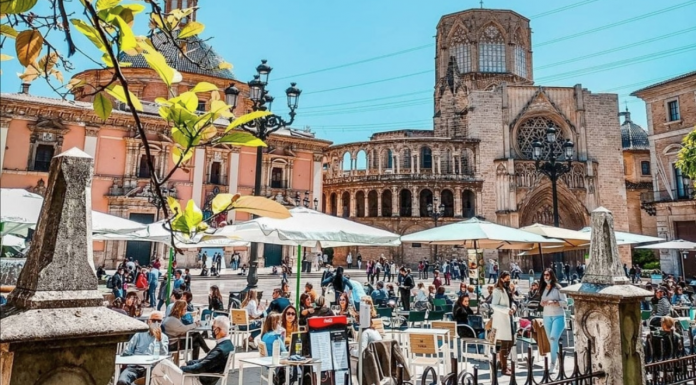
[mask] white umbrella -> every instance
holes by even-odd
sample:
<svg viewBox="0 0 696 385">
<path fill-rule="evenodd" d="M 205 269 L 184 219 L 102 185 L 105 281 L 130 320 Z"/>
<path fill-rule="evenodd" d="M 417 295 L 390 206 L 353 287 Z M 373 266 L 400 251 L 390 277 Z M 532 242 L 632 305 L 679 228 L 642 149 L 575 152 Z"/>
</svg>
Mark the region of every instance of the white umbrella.
<svg viewBox="0 0 696 385">
<path fill-rule="evenodd" d="M 653 242 L 664 241 L 664 238 L 655 237 L 632 233 L 627 232 L 615 231 L 615 236 L 619 245 L 626 244 L 635 244 Z M 589 233 L 591 232 L 591 227 L 585 227 L 578 231 Z"/>
<path fill-rule="evenodd" d="M 252 242 L 308 247 L 314 247 L 318 245 L 322 247 L 361 246 L 400 246 L 399 235 L 386 231 L 341 218 L 324 214 L 317 211 L 301 207 L 296 207 L 290 210 L 291 217 L 286 219 L 275 219 L 263 217 L 234 225 L 230 225 L 216 231 L 214 236 L 223 236 L 245 241 Z"/>
<path fill-rule="evenodd" d="M 1 234 L 3 235 L 11 233 L 16 234 L 25 234 L 27 229 L 35 226 L 38 221 L 43 203 L 43 197 L 37 194 L 31 193 L 22 189 L 10 189 L 2 188 L 0 191 L 0 221 L 3 225 Z M 92 210 L 92 219 L 93 233 L 106 232 L 131 232 L 139 229 L 143 229 L 145 225 L 126 219 Z"/>
<path fill-rule="evenodd" d="M 11 234 L 7 234 L 2 236 L 2 246 L 5 247 L 10 247 L 15 248 L 20 250 L 25 248 L 26 244 L 25 239 Z"/>
<path fill-rule="evenodd" d="M 694 242 L 679 239 L 677 240 L 669 241 L 660 243 L 637 247 L 639 249 L 667 250 L 681 250 L 696 251 L 696 243 Z M 681 270 L 682 276 L 686 279 L 684 267 L 684 259 L 680 257 L 681 263 Z"/>
<path fill-rule="evenodd" d="M 171 234 L 164 226 L 165 221 L 160 221 L 148 225 L 145 229 L 135 231 L 128 233 L 99 233 L 93 235 L 93 240 L 100 241 L 146 241 L 160 243 L 171 244 Z M 177 248 L 185 249 L 211 247 L 241 247 L 248 246 L 249 242 L 240 241 L 224 237 L 218 237 L 207 235 L 205 240 L 201 240 L 203 233 L 193 238 L 185 238 L 178 232 L 174 232 L 175 244 Z"/>
</svg>

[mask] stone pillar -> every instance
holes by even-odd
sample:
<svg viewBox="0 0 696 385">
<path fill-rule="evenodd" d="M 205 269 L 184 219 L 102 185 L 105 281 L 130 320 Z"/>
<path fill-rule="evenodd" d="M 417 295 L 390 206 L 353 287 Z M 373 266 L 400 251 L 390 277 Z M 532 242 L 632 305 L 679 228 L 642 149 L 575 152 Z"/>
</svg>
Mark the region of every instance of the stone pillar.
<svg viewBox="0 0 696 385">
<path fill-rule="evenodd" d="M 416 170 L 416 174 L 420 174 L 420 155 L 418 154 L 416 155 L 415 156 Z"/>
<path fill-rule="evenodd" d="M 368 200 L 369 191 L 367 191 L 364 195 L 364 215 L 365 217 L 369 217 L 369 198 Z"/>
<path fill-rule="evenodd" d="M 412 217 L 420 217 L 420 198 L 418 194 L 418 189 L 414 187 L 412 190 Z"/>
<path fill-rule="evenodd" d="M 378 175 L 382 175 L 382 157 L 381 155 L 382 154 L 378 155 Z"/>
<path fill-rule="evenodd" d="M 337 216 L 339 217 L 343 217 L 343 204 L 342 193 L 338 193 L 340 194 L 337 194 Z"/>
<path fill-rule="evenodd" d="M 99 291 L 93 263 L 91 190 L 93 169 L 93 159 L 81 150 L 73 148 L 52 158 L 48 178 L 47 189 L 31 247 L 15 288 L 8 297 L 8 303 L 3 309 L 0 331 L 0 364 L 2 384 L 73 384 L 77 385 L 106 384 L 113 376 L 117 344 L 128 340 L 133 333 L 146 330 L 148 325 L 102 306 L 103 296 Z M 50 316 L 50 325 L 45 324 Z"/>
<path fill-rule="evenodd" d="M 603 370 L 606 376 L 596 382 L 599 384 L 613 385 L 628 384 L 644 384 L 646 380 L 645 376 L 643 347 L 641 341 L 641 322 L 640 301 L 653 293 L 631 285 L 623 270 L 614 231 L 613 215 L 607 209 L 600 207 L 593 211 L 591 219 L 592 233 L 589 262 L 582 283 L 570 286 L 562 290 L 574 299 L 576 325 L 574 329 L 575 345 L 581 372 L 589 369 L 593 371 Z M 587 368 L 590 357 L 593 368 Z M 592 350 L 588 349 L 588 343 L 592 343 Z"/>
<path fill-rule="evenodd" d="M 457 186 L 455 187 L 454 198 L 454 217 L 456 218 L 460 218 L 463 216 L 462 213 L 463 212 L 462 205 L 462 191 L 461 187 Z"/>
<path fill-rule="evenodd" d="M 399 200 L 398 189 L 395 185 L 391 187 L 392 193 L 392 217 L 398 217 L 400 216 L 399 207 Z"/>
<path fill-rule="evenodd" d="M 229 170 L 228 181 L 229 193 L 234 194 L 238 192 L 239 163 L 240 153 L 240 147 L 235 147 L 230 150 L 229 156 Z"/>
<path fill-rule="evenodd" d="M 377 216 L 380 217 L 382 216 L 382 192 L 381 190 L 377 190 Z"/>
<path fill-rule="evenodd" d="M 194 156 L 194 173 L 193 177 L 192 198 L 198 207 L 203 207 L 202 203 L 202 198 L 203 180 L 205 176 L 206 171 L 205 162 L 205 148 L 196 148 Z"/>
<path fill-rule="evenodd" d="M 0 174 L 1 174 L 4 162 L 4 155 L 6 147 L 7 142 L 7 138 L 9 130 L 9 126 L 11 119 L 7 118 L 2 118 L 0 121 Z"/>
<path fill-rule="evenodd" d="M 354 191 L 350 191 L 350 196 L 349 217 L 355 217 L 357 216 L 356 205 L 356 196 Z"/>
<path fill-rule="evenodd" d="M 323 179 L 322 174 L 322 154 L 313 154 L 313 167 L 312 171 L 313 175 L 312 180 L 312 193 L 310 199 L 310 205 L 313 209 L 314 205 L 314 199 L 316 198 L 318 204 L 316 209 L 321 213 L 323 209 L 322 194 Z"/>
<path fill-rule="evenodd" d="M 436 162 L 437 168 L 437 174 L 442 174 L 441 165 L 441 155 L 437 155 L 437 164 Z"/>
<path fill-rule="evenodd" d="M 399 159 L 398 155 L 394 155 L 393 158 L 393 163 L 395 167 L 397 175 L 399 172 L 400 174 L 400 168 Z"/>
</svg>

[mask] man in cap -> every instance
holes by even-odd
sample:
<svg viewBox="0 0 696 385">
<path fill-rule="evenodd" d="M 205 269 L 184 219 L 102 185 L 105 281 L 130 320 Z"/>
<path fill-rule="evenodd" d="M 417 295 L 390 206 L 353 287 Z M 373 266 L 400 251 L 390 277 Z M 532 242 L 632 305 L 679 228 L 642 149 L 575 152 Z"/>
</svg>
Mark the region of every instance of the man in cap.
<svg viewBox="0 0 696 385">
<path fill-rule="evenodd" d="M 150 314 L 147 323 L 149 327 L 148 331 L 135 334 L 128 343 L 121 355 L 159 355 L 166 356 L 168 353 L 168 347 L 169 343 L 168 338 L 161 330 L 161 323 L 164 315 L 161 312 L 155 311 Z M 130 365 L 122 371 L 117 381 L 117 385 L 131 385 L 139 378 L 145 378 L 146 369 L 142 366 Z"/>
</svg>

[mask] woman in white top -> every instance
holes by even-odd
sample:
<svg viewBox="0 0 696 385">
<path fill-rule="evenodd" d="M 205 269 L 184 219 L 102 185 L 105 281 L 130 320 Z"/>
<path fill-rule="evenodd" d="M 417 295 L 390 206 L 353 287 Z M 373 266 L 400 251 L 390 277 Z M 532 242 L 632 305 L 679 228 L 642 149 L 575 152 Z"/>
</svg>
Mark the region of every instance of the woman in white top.
<svg viewBox="0 0 696 385">
<path fill-rule="evenodd" d="M 428 300 L 428 294 L 423 283 L 419 282 L 414 292 L 415 297 L 414 300 L 414 310 L 420 311 L 427 310 L 429 301 Z"/>
<path fill-rule="evenodd" d="M 545 331 L 550 343 L 551 365 L 551 370 L 554 374 L 557 370 L 557 360 L 558 356 L 559 340 L 565 328 L 565 311 L 564 309 L 567 305 L 566 295 L 560 292 L 561 287 L 558 283 L 555 274 L 552 269 L 546 269 L 543 274 L 542 292 L 540 305 L 543 306 L 543 322 Z"/>
<path fill-rule="evenodd" d="M 250 321 L 249 329 L 259 329 L 261 325 L 261 320 L 265 309 L 259 304 L 257 299 L 258 297 L 256 290 L 249 290 L 246 297 L 242 303 L 241 307 L 247 311 Z M 249 338 L 249 345 L 255 349 L 257 348 L 254 343 L 254 338 L 260 334 L 260 330 L 253 330 Z M 239 325 L 240 330 L 246 331 L 248 328 L 244 325 Z"/>
<path fill-rule="evenodd" d="M 507 360 L 513 344 L 513 340 L 512 317 L 516 310 L 516 306 L 514 302 L 509 288 L 511 279 L 509 272 L 503 271 L 500 275 L 492 294 L 491 307 L 493 311 L 492 320 L 492 327 L 496 333 L 495 337 L 496 341 L 500 346 L 499 359 L 501 370 L 503 375 L 511 375 Z"/>
</svg>

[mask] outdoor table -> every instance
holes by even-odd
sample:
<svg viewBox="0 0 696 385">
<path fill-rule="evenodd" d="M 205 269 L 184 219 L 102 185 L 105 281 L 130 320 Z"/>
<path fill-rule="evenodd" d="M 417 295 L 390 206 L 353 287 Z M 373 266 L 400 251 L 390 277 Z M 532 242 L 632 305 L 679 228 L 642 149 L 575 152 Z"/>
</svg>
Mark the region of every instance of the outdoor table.
<svg viewBox="0 0 696 385">
<path fill-rule="evenodd" d="M 115 362 L 115 376 L 114 383 L 117 382 L 121 372 L 121 365 L 135 365 L 145 367 L 146 371 L 145 384 L 150 384 L 151 370 L 155 365 L 164 360 L 169 358 L 171 356 L 165 355 L 156 356 L 150 355 L 131 355 L 127 356 L 117 355 Z"/>
<path fill-rule="evenodd" d="M 689 312 L 691 308 L 692 307 L 686 306 L 673 306 L 673 310 L 674 310 L 682 317 L 689 317 Z"/>
<path fill-rule="evenodd" d="M 258 366 L 269 370 L 269 374 L 267 380 L 267 384 L 269 385 L 273 384 L 273 378 L 275 374 L 274 370 L 277 368 L 290 368 L 294 366 L 301 367 L 307 365 L 313 365 L 318 374 L 317 365 L 321 363 L 321 360 L 315 359 L 311 359 L 307 362 L 297 362 L 287 361 L 287 358 L 282 358 L 278 365 L 273 364 L 272 357 L 268 357 L 244 358 L 239 359 L 239 384 L 244 384 L 243 379 L 243 370 L 245 365 Z M 286 384 L 289 385 L 291 374 L 288 370 L 286 373 Z"/>
</svg>

